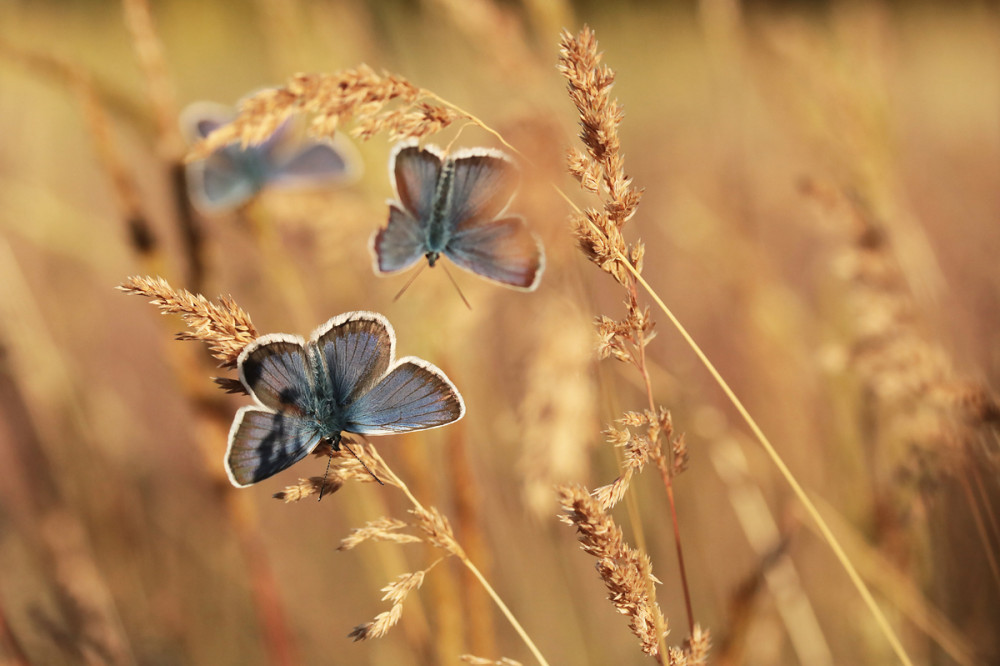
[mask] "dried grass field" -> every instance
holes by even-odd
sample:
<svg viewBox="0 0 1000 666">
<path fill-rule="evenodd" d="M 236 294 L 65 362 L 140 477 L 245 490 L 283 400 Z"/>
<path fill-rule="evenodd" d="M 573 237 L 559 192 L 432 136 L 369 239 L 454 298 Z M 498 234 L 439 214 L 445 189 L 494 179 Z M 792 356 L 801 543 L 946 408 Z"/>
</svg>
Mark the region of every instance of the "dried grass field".
<svg viewBox="0 0 1000 666">
<path fill-rule="evenodd" d="M 1000 10 L 995 3 L 662 3 L 274 0 L 240 3 L 146 0 L 65 2 L 0 2 L 0 664 L 809 664 L 1000 664 L 1000 152 Z M 464 399 L 465 417 L 445 427 L 367 439 L 346 434 L 354 456 L 326 445 L 285 471 L 242 489 L 229 482 L 223 462 L 236 410 L 253 402 L 237 379 L 243 351 L 258 335 L 308 333 L 336 315 L 357 310 L 381 312 L 395 328 L 397 355 L 424 358 L 447 374 Z M 497 148 L 520 166 L 520 183 L 511 207 L 544 243 L 545 270 L 535 291 L 508 289 L 441 261 L 394 299 L 411 275 L 376 276 L 369 244 L 396 197 L 388 163 L 406 137 L 447 150 Z M 211 213 L 192 205 L 186 167 L 231 144 L 264 142 L 289 117 L 297 140 L 349 139 L 360 171 L 336 185 L 299 189 L 273 187 Z M 237 107 L 243 112 L 196 146 L 181 132 L 182 109 L 204 100 Z"/>
</svg>

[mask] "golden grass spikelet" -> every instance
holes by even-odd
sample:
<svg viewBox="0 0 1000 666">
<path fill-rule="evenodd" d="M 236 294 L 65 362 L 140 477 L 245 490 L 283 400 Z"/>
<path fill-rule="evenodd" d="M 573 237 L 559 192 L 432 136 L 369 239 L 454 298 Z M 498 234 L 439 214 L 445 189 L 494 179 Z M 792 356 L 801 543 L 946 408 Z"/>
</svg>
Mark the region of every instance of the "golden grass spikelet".
<svg viewBox="0 0 1000 666">
<path fill-rule="evenodd" d="M 235 303 L 231 297 L 220 297 L 218 304 L 211 302 L 202 295 L 172 288 L 163 278 L 133 276 L 126 279 L 118 288 L 126 293 L 145 296 L 165 314 L 179 314 L 191 330 L 177 335 L 178 340 L 198 340 L 206 343 L 214 357 L 219 360 L 222 367 L 236 368 L 238 356 L 244 347 L 259 336 L 247 313 Z"/>
<path fill-rule="evenodd" d="M 449 522 L 435 507 L 426 508 L 418 507 L 409 511 L 416 517 L 416 525 L 427 535 L 427 539 L 431 544 L 448 552 L 458 554 L 460 550 Z"/>
<path fill-rule="evenodd" d="M 643 652 L 654 656 L 658 654 L 660 637 L 666 633 L 667 623 L 658 605 L 650 599 L 651 583 L 658 582 L 652 575 L 652 568 L 648 557 L 625 544 L 622 531 L 584 487 L 576 485 L 564 485 L 559 488 L 560 502 L 566 514 L 559 519 L 576 527 L 579 540 L 584 551 L 598 559 L 596 567 L 609 592 L 609 598 L 620 613 L 630 617 L 629 627 L 638 638 Z"/>
<path fill-rule="evenodd" d="M 671 447 L 673 456 L 671 474 L 675 476 L 683 472 L 687 469 L 689 462 L 689 452 L 686 443 L 686 439 L 682 433 L 673 440 Z"/>
<path fill-rule="evenodd" d="M 648 308 L 640 309 L 630 302 L 626 304 L 629 312 L 624 320 L 618 321 L 604 315 L 595 318 L 599 336 L 598 349 L 599 358 L 603 359 L 613 356 L 619 360 L 630 363 L 642 372 L 642 362 L 640 347 L 645 347 L 655 336 L 654 323 Z"/>
<path fill-rule="evenodd" d="M 570 175 L 577 179 L 583 189 L 594 194 L 599 194 L 600 189 L 601 169 L 599 164 L 589 159 L 589 157 L 576 148 L 570 148 L 567 154 L 567 167 Z"/>
<path fill-rule="evenodd" d="M 628 251 L 620 230 L 613 223 L 607 212 L 588 209 L 583 213 L 573 216 L 570 221 L 579 246 L 586 256 L 603 270 L 611 275 L 622 285 L 628 287 L 632 278 L 630 271 L 624 266 L 622 257 L 628 256 Z"/>
<path fill-rule="evenodd" d="M 616 480 L 609 484 L 599 487 L 592 491 L 592 495 L 603 510 L 608 511 L 618 504 L 623 498 L 635 473 L 633 468 L 627 466 L 620 476 Z"/>
<path fill-rule="evenodd" d="M 590 185 L 594 179 L 601 182 L 608 196 L 604 209 L 612 224 L 619 229 L 636 211 L 642 192 L 632 187 L 632 181 L 625 173 L 618 131 L 618 127 L 624 116 L 624 111 L 618 101 L 610 99 L 610 91 L 616 75 L 608 66 L 599 64 L 602 56 L 598 51 L 596 37 L 589 27 L 585 26 L 575 38 L 567 30 L 562 33 L 558 69 L 567 80 L 570 98 L 579 112 L 581 127 L 580 138 L 593 165 L 585 164 L 579 151 L 570 154 L 569 169 L 572 174 L 600 174 L 600 178 L 587 179 L 586 190 L 596 192 Z"/>
<path fill-rule="evenodd" d="M 421 586 L 427 571 L 422 570 L 420 571 L 403 574 L 397 577 L 397 580 L 389 584 L 381 590 L 385 593 L 381 600 L 385 601 L 389 601 L 395 605 L 401 604 L 405 599 L 409 592 Z"/>
<path fill-rule="evenodd" d="M 674 666 L 704 666 L 708 664 L 708 655 L 711 645 L 710 634 L 708 630 L 701 629 L 700 625 L 695 624 L 692 636 L 688 637 L 681 647 L 673 647 L 668 648 L 669 658 L 669 665 Z"/>
<path fill-rule="evenodd" d="M 187 160 L 204 159 L 223 146 L 238 141 L 245 147 L 262 142 L 291 115 L 304 114 L 312 116 L 310 130 L 315 136 L 332 137 L 344 123 L 353 120 L 358 122 L 353 134 L 365 140 L 379 132 L 386 132 L 394 139 L 411 137 L 421 138 L 441 130 L 457 120 L 470 118 L 450 107 L 428 101 L 436 98 L 430 93 L 417 87 L 402 77 L 384 72 L 380 73 L 365 65 L 330 74 L 301 73 L 295 75 L 282 87 L 263 90 L 243 100 L 237 117 L 192 147 Z M 394 102 L 400 106 L 387 109 Z"/>
<path fill-rule="evenodd" d="M 610 427 L 604 432 L 607 443 L 622 449 L 624 458 L 622 474 L 612 483 L 595 489 L 591 494 L 603 510 L 607 511 L 614 507 L 623 497 L 633 476 L 641 471 L 652 458 L 660 465 L 666 465 L 659 441 L 661 436 L 668 440 L 673 436 L 673 427 L 669 412 L 660 406 L 657 413 L 647 410 L 640 412 L 627 411 L 618 420 L 619 425 L 627 426 L 621 430 Z M 687 468 L 687 449 L 682 436 L 671 442 L 672 462 L 669 468 L 672 477 Z M 628 428 L 646 427 L 646 434 L 635 434 Z"/>
<path fill-rule="evenodd" d="M 398 621 L 401 616 L 402 608 L 402 604 L 398 604 L 391 607 L 389 611 L 385 611 L 379 614 L 370 622 L 356 626 L 347 636 L 356 642 L 366 640 L 383 637 Z"/>
<path fill-rule="evenodd" d="M 410 526 L 404 521 L 388 517 L 384 517 L 376 520 L 367 522 L 364 527 L 352 529 L 350 534 L 341 541 L 338 550 L 344 551 L 352 549 L 366 541 L 376 541 L 402 543 L 422 542 L 421 537 L 396 531 Z"/>
<path fill-rule="evenodd" d="M 355 481 L 365 483 L 378 483 L 372 474 L 385 484 L 395 486 L 395 477 L 387 471 L 381 459 L 372 455 L 369 444 L 359 442 L 344 432 L 340 449 L 335 451 L 328 441 L 321 442 L 312 452 L 314 456 L 331 458 L 330 476 L 337 476 L 343 481 Z"/>
<path fill-rule="evenodd" d="M 298 483 L 288 486 L 284 490 L 273 494 L 273 498 L 282 500 L 286 503 L 299 501 L 320 493 L 324 496 L 333 494 L 343 486 L 344 481 L 339 475 L 330 474 L 325 477 L 311 477 L 307 479 L 300 478 Z"/>
<path fill-rule="evenodd" d="M 403 604 L 409 592 L 421 586 L 428 569 L 415 572 L 402 574 L 394 581 L 383 587 L 381 591 L 385 593 L 382 598 L 383 601 L 389 600 L 393 604 L 389 610 L 378 614 L 372 621 L 357 626 L 347 635 L 357 641 L 383 637 L 398 621 L 401 616 Z"/>
</svg>

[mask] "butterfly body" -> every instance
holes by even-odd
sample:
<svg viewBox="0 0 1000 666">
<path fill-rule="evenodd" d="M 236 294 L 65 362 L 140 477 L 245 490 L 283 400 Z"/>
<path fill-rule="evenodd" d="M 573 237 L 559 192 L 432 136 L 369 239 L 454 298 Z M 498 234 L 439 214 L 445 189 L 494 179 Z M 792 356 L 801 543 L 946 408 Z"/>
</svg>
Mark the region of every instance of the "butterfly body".
<svg viewBox="0 0 1000 666">
<path fill-rule="evenodd" d="M 413 143 L 402 143 L 394 149 L 390 162 L 390 176 L 398 198 L 389 202 L 389 217 L 387 225 L 372 235 L 371 246 L 376 274 L 389 274 L 405 270 L 424 257 L 432 268 L 443 255 L 462 268 L 508 287 L 530 291 L 537 287 L 544 269 L 544 252 L 538 238 L 528 230 L 523 218 L 506 212 L 517 186 L 518 172 L 513 162 L 501 152 L 488 149 L 465 149 L 448 156 L 433 146 L 420 147 Z"/>
<path fill-rule="evenodd" d="M 329 370 L 320 350 L 314 342 L 310 341 L 306 346 L 306 350 L 313 380 L 312 418 L 316 432 L 322 440 L 330 441 L 334 449 L 338 451 L 342 432 L 350 426 L 346 409 L 332 390 L 333 385 L 329 375 Z"/>
<path fill-rule="evenodd" d="M 451 231 L 448 222 L 452 215 L 453 201 L 454 197 L 453 188 L 455 169 L 455 164 L 453 160 L 447 160 L 442 165 L 435 192 L 434 201 L 426 227 L 425 245 L 426 249 L 425 256 L 428 260 L 429 265 L 433 267 L 440 255 L 445 252 L 451 237 Z"/>
<path fill-rule="evenodd" d="M 230 480 L 237 486 L 247 486 L 280 472 L 304 457 L 322 441 L 328 441 L 338 450 L 343 432 L 380 435 L 439 427 L 455 421 L 464 416 L 464 403 L 456 388 L 438 368 L 416 357 L 394 358 L 395 335 L 390 324 L 381 314 L 366 312 L 352 312 L 333 318 L 314 331 L 308 342 L 297 336 L 274 334 L 258 338 L 243 350 L 238 359 L 240 380 L 258 404 L 240 408 L 231 429 L 225 463 Z"/>
</svg>

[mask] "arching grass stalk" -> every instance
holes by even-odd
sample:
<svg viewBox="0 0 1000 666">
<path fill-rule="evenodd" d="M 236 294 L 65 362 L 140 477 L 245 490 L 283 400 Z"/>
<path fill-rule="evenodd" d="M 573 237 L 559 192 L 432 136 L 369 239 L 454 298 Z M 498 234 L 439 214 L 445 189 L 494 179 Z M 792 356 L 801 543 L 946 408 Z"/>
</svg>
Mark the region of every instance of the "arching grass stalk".
<svg viewBox="0 0 1000 666">
<path fill-rule="evenodd" d="M 606 247 L 613 251 L 618 265 L 624 267 L 670 321 L 730 401 L 786 481 L 813 521 L 873 616 L 879 628 L 902 663 L 911 666 L 912 662 L 901 642 L 863 580 L 846 554 L 823 517 L 777 451 L 746 408 L 714 365 L 690 334 L 650 284 L 645 280 L 629 257 L 625 255 L 591 217 L 586 216 L 587 224 L 590 230 L 604 241 Z M 523 154 L 507 142 L 501 135 L 474 116 L 436 96 L 440 103 L 466 116 L 500 141 L 506 147 L 525 159 Z M 578 214 L 583 215 L 582 211 L 569 196 L 555 185 L 556 190 Z"/>
</svg>

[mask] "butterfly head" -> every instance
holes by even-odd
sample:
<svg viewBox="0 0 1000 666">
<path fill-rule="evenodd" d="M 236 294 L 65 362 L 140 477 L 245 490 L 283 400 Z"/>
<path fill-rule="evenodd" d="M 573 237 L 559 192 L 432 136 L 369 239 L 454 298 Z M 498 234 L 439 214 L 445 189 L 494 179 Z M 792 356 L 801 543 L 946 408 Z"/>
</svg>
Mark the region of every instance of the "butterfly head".
<svg viewBox="0 0 1000 666">
<path fill-rule="evenodd" d="M 429 266 L 433 267 L 440 256 L 440 252 L 434 251 L 430 251 L 425 254 L 426 259 L 427 258 Z"/>
</svg>

